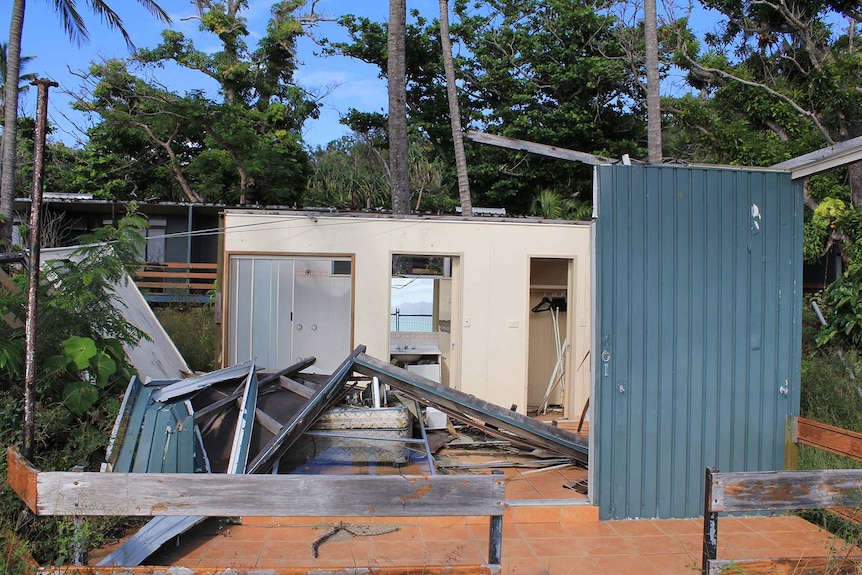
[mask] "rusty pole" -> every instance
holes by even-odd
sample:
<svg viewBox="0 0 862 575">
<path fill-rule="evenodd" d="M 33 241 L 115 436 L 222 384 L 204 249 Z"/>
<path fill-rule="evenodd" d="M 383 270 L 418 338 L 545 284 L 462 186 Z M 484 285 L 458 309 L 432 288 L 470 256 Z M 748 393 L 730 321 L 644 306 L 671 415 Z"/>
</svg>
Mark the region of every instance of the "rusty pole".
<svg viewBox="0 0 862 575">
<path fill-rule="evenodd" d="M 34 165 L 29 237 L 30 241 L 30 251 L 28 297 L 26 320 L 25 351 L 25 378 L 23 440 L 22 453 L 28 459 L 32 460 L 33 456 L 35 436 L 35 418 L 36 348 L 40 254 L 40 215 L 43 191 L 43 165 L 47 126 L 47 107 L 49 87 L 59 85 L 55 82 L 44 79 L 37 79 L 30 83 L 38 87 L 36 130 L 34 146 Z"/>
</svg>

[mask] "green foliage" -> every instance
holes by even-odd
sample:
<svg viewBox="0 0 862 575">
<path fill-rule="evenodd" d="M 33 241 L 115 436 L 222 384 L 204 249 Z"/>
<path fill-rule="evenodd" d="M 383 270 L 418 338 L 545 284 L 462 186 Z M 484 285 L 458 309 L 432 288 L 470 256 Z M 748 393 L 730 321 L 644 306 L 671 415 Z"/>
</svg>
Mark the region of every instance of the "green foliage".
<svg viewBox="0 0 862 575">
<path fill-rule="evenodd" d="M 35 398 L 35 464 L 42 469 L 67 470 L 79 463 L 95 470 L 104 458 L 104 451 L 120 402 L 120 396 L 133 371 L 125 356 L 122 345 L 133 345 L 146 335 L 125 321 L 118 310 L 113 285 L 122 280 L 124 271 L 135 265 L 143 237 L 140 233 L 146 223 L 131 206 L 128 216 L 119 222 L 118 229 L 99 229 L 88 239 L 95 243 L 76 250 L 67 259 L 43 264 L 43 284 L 40 289 Z M 71 547 L 68 523 L 55 518 L 34 518 L 22 513 L 22 502 L 8 489 L 0 492 L 0 531 L 11 529 L 22 542 L 20 549 L 29 549 L 41 564 L 64 558 Z M 0 324 L 0 379 L 0 435 L 7 445 L 21 445 L 23 381 L 20 372 L 24 356 L 22 328 L 13 329 Z M 23 320 L 27 275 L 19 272 L 11 277 L 21 291 L 14 295 L 0 289 L 0 318 L 9 314 Z M 117 528 L 118 523 L 101 518 L 86 523 L 83 529 L 92 545 Z M 5 481 L 5 457 L 0 463 L 0 481 Z"/>
<path fill-rule="evenodd" d="M 248 7 L 246 3 L 202 2 L 201 30 L 215 36 L 223 49 L 211 53 L 202 51 L 180 32 L 170 30 L 163 32 L 160 46 L 139 51 L 134 62 L 111 61 L 91 66 L 87 99 L 77 106 L 101 118 L 90 131 L 78 173 L 93 178 L 98 195 L 115 199 L 127 199 L 144 196 L 148 199 L 298 205 L 308 176 L 308 155 L 303 146 L 301 128 L 306 119 L 317 115 L 317 104 L 293 83 L 296 41 L 304 32 L 295 14 L 302 2 L 283 1 L 273 4 L 267 34 L 252 51 L 246 43 L 250 35 L 240 11 Z M 221 97 L 213 99 L 197 89 L 184 94 L 173 93 L 146 75 L 168 61 L 218 81 Z"/>
<path fill-rule="evenodd" d="M 561 197 L 559 193 L 553 190 L 546 189 L 540 191 L 538 195 L 534 198 L 531 214 L 544 218 L 553 220 L 562 219 L 585 220 L 591 218 L 592 206 L 579 202 L 574 198 L 567 198 Z"/>
</svg>

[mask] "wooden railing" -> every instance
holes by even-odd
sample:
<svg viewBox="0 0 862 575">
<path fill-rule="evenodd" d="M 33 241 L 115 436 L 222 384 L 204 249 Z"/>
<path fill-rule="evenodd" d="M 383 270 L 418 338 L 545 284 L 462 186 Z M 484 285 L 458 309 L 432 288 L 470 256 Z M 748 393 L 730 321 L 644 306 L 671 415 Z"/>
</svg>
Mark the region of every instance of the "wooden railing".
<svg viewBox="0 0 862 575">
<path fill-rule="evenodd" d="M 212 289 L 217 276 L 217 263 L 196 263 L 166 262 L 155 264 L 148 264 L 142 269 L 135 273 L 135 281 L 139 288 L 168 290 L 181 289 L 208 291 Z"/>
<path fill-rule="evenodd" d="M 729 569 L 748 574 L 769 573 L 773 575 L 787 573 L 857 573 L 862 563 L 862 557 L 854 556 L 721 560 L 717 560 L 718 513 L 726 512 L 772 511 L 806 509 L 826 509 L 850 522 L 859 523 L 862 518 L 859 510 L 862 505 L 862 470 L 852 469 L 720 473 L 715 467 L 706 469 L 702 571 L 704 575 L 715 575 Z M 787 446 L 794 451 L 797 445 L 805 445 L 862 462 L 862 434 L 800 417 L 790 429 L 796 433 Z M 798 458 L 794 452 L 788 459 L 794 463 Z"/>
</svg>

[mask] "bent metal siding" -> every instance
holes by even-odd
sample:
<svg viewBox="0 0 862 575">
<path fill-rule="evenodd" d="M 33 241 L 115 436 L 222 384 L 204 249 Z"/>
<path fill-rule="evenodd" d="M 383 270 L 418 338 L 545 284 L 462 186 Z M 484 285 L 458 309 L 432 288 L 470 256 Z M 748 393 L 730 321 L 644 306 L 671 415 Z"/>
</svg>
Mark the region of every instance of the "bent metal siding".
<svg viewBox="0 0 862 575">
<path fill-rule="evenodd" d="M 595 361 L 594 492 L 602 519 L 694 517 L 703 513 L 703 475 L 705 466 L 715 466 L 724 471 L 783 469 L 786 417 L 798 414 L 801 349 L 802 190 L 786 173 L 761 170 L 707 168 L 602 166 L 597 168 L 597 205 Z"/>
</svg>

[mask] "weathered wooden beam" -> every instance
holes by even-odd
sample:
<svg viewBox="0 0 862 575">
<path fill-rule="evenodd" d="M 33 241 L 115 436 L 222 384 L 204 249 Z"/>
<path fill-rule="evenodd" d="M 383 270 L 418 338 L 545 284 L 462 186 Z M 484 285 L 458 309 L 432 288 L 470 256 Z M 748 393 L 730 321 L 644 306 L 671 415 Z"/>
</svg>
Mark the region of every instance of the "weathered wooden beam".
<svg viewBox="0 0 862 575">
<path fill-rule="evenodd" d="M 468 140 L 479 143 L 513 150 L 522 151 L 563 160 L 584 163 L 590 165 L 602 165 L 619 163 L 617 160 L 555 146 L 543 144 L 475 131 L 468 130 L 464 136 Z"/>
<path fill-rule="evenodd" d="M 227 516 L 330 516 L 361 517 L 369 516 L 394 517 L 417 516 L 496 516 L 504 514 L 505 480 L 500 475 L 452 476 L 390 476 L 178 474 L 38 472 L 15 450 L 10 448 L 7 452 L 10 485 L 36 515 Z"/>
<path fill-rule="evenodd" d="M 177 567 L 155 566 L 122 567 L 69 566 L 64 565 L 59 567 L 43 567 L 32 571 L 41 575 L 169 575 L 173 574 L 192 575 L 284 575 L 455 575 L 499 575 L 500 565 L 438 565 L 396 566 L 391 567 L 376 565 L 372 567 L 331 568 L 315 567 L 313 569 L 296 567 L 264 569 L 257 567 L 246 568 L 240 567 Z"/>
<path fill-rule="evenodd" d="M 832 557 L 747 559 L 717 560 L 710 562 L 708 575 L 720 575 L 730 573 L 745 575 L 857 575 L 862 565 L 862 557 L 847 557 L 841 555 Z"/>
<path fill-rule="evenodd" d="M 862 434 L 829 425 L 816 421 L 800 417 L 797 421 L 797 439 L 800 444 L 811 446 L 822 450 L 858 461 L 862 461 Z"/>
<path fill-rule="evenodd" d="M 280 376 L 278 382 L 281 387 L 290 391 L 307 399 L 310 398 L 315 394 L 317 390 L 303 384 L 285 376 Z"/>
<path fill-rule="evenodd" d="M 836 507 L 858 507 L 862 501 L 862 470 L 833 469 L 835 470 L 712 473 L 712 497 L 707 502 L 707 510 L 714 512 L 794 510 L 799 509 L 822 509 Z"/>
</svg>

